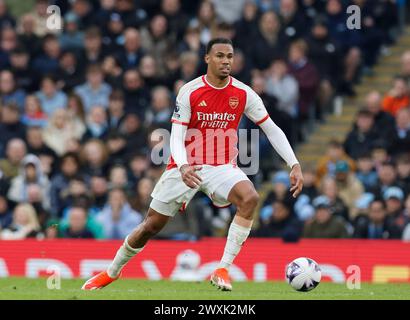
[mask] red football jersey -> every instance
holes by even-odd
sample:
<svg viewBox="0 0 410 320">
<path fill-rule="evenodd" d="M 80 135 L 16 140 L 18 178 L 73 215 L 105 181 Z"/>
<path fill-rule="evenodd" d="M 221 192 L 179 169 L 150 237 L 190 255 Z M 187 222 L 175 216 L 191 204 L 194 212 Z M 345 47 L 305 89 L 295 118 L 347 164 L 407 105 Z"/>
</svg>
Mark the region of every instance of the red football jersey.
<svg viewBox="0 0 410 320">
<path fill-rule="evenodd" d="M 192 165 L 199 164 L 218 165 L 230 163 L 236 163 L 236 158 L 238 154 L 237 145 L 237 130 L 243 113 L 258 125 L 270 118 L 261 99 L 250 87 L 231 77 L 227 85 L 222 88 L 217 88 L 208 83 L 205 75 L 192 80 L 180 89 L 176 101 L 176 107 L 170 122 L 188 126 L 185 141 L 188 163 Z M 177 167 L 171 155 L 167 169 Z"/>
</svg>

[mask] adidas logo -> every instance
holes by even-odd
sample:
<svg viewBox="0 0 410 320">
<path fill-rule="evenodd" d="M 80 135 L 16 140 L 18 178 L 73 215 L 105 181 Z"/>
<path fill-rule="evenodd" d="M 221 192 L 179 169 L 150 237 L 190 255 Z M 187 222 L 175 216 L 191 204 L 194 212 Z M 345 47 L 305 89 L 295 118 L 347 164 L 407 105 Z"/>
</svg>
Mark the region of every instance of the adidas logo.
<svg viewBox="0 0 410 320">
<path fill-rule="evenodd" d="M 205 100 L 202 100 L 198 105 L 198 106 L 205 107 L 208 105 L 206 103 Z"/>
</svg>

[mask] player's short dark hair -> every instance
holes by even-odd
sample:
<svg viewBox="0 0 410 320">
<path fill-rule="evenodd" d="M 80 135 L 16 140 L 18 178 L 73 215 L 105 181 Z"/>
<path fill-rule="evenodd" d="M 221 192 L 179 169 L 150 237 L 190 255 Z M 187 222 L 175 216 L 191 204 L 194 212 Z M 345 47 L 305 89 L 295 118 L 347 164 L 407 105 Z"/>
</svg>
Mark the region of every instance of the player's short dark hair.
<svg viewBox="0 0 410 320">
<path fill-rule="evenodd" d="M 211 40 L 210 40 L 207 45 L 206 48 L 206 54 L 209 54 L 213 46 L 213 45 L 218 44 L 228 44 L 232 46 L 233 48 L 233 44 L 231 40 L 227 38 L 215 38 Z"/>
</svg>

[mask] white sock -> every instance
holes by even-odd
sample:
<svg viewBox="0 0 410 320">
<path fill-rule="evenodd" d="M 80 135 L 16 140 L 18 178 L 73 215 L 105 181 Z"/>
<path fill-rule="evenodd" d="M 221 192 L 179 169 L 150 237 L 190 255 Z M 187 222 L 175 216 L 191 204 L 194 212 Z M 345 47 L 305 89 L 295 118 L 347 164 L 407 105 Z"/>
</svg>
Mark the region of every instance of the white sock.
<svg viewBox="0 0 410 320">
<path fill-rule="evenodd" d="M 228 233 L 227 240 L 225 247 L 223 256 L 219 264 L 218 268 L 224 268 L 229 269 L 240 250 L 243 244 L 247 238 L 250 232 L 251 227 L 244 227 L 237 224 L 233 221 L 230 226 Z"/>
<path fill-rule="evenodd" d="M 114 278 L 118 277 L 118 276 L 125 265 L 133 256 L 141 251 L 144 247 L 140 248 L 133 248 L 129 245 L 127 240 L 129 236 L 127 236 L 122 246 L 118 250 L 114 259 L 111 263 L 107 270 L 107 273 L 109 277 Z"/>
</svg>

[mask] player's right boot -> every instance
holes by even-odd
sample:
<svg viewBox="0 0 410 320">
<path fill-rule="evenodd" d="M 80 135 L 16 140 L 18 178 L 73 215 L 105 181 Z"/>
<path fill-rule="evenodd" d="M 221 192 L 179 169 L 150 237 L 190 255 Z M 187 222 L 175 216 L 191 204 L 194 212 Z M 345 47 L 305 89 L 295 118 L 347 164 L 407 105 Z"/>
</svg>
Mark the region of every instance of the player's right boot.
<svg viewBox="0 0 410 320">
<path fill-rule="evenodd" d="M 230 291 L 232 290 L 232 286 L 230 278 L 228 272 L 228 270 L 224 268 L 220 268 L 215 270 L 211 276 L 210 280 L 213 285 L 216 286 L 223 291 Z"/>
<path fill-rule="evenodd" d="M 106 271 L 103 271 L 91 278 L 85 282 L 81 289 L 84 290 L 94 290 L 101 289 L 108 285 L 119 278 L 120 274 L 118 277 L 114 278 L 109 277 Z"/>
</svg>

